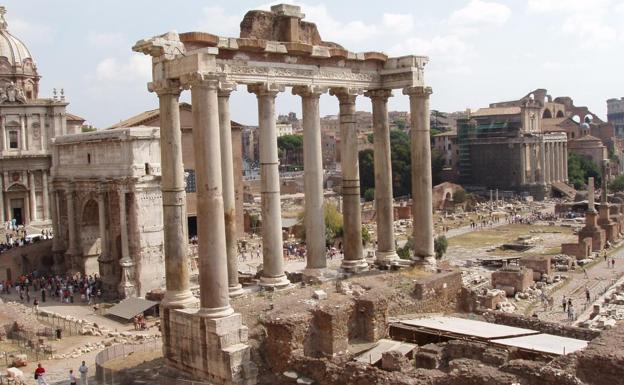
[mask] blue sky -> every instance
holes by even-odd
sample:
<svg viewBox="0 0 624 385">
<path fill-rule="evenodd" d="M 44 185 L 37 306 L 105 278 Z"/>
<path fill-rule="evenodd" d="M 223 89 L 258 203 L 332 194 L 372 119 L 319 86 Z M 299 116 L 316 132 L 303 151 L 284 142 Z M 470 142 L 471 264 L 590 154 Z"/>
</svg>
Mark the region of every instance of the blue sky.
<svg viewBox="0 0 624 385">
<path fill-rule="evenodd" d="M 515 99 L 536 88 L 547 88 L 553 96 L 571 96 L 577 105 L 587 105 L 602 117 L 606 116 L 606 99 L 624 96 L 624 77 L 622 73 L 624 58 L 624 0 L 476 0 L 322 1 L 293 2 L 301 6 L 307 20 L 317 23 L 322 39 L 338 42 L 351 51 L 382 51 L 391 55 L 413 54 L 431 56 L 425 79 L 434 88 L 430 107 L 445 111 L 453 111 L 482 107 L 491 102 Z M 5 0 L 9 30 L 28 45 L 42 75 L 40 96 L 50 96 L 53 88 L 64 88 L 71 112 L 82 116 L 97 127 L 105 127 L 139 112 L 157 107 L 157 98 L 145 90 L 151 74 L 149 58 L 130 52 L 135 41 L 171 30 L 181 32 L 200 30 L 227 36 L 238 36 L 238 25 L 247 9 L 269 9 L 269 2 L 244 1 L 78 0 Z M 257 124 L 255 97 L 240 87 L 232 96 L 232 118 L 244 124 Z M 280 114 L 294 110 L 300 115 L 300 99 L 285 93 L 278 95 L 277 110 Z M 326 94 L 321 101 L 321 114 L 337 113 L 338 102 Z M 395 91 L 395 97 L 390 100 L 390 109 L 408 110 L 408 98 Z M 370 110 L 370 102 L 361 96 L 357 109 Z"/>
</svg>

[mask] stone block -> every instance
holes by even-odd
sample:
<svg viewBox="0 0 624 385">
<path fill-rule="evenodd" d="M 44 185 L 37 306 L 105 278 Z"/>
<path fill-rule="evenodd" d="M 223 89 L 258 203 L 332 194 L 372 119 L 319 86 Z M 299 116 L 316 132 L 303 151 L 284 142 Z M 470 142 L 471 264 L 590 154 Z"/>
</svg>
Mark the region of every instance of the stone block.
<svg viewBox="0 0 624 385">
<path fill-rule="evenodd" d="M 522 267 L 518 268 L 507 267 L 492 273 L 492 287 L 503 290 L 503 288 L 510 287 L 514 287 L 514 294 L 518 292 L 522 292 L 528 289 L 533 282 L 533 270 Z"/>
<path fill-rule="evenodd" d="M 313 298 L 320 300 L 328 299 L 327 298 L 327 294 L 325 291 L 321 290 L 315 290 L 313 293 Z"/>
<path fill-rule="evenodd" d="M 521 266 L 533 270 L 533 280 L 537 281 L 541 280 L 543 275 L 550 276 L 552 275 L 552 271 L 551 256 L 525 256 L 520 259 L 519 264 Z"/>
<path fill-rule="evenodd" d="M 382 369 L 389 371 L 402 371 L 407 369 L 410 365 L 409 359 L 401 353 L 397 351 L 388 351 L 382 353 L 381 364 Z"/>
</svg>

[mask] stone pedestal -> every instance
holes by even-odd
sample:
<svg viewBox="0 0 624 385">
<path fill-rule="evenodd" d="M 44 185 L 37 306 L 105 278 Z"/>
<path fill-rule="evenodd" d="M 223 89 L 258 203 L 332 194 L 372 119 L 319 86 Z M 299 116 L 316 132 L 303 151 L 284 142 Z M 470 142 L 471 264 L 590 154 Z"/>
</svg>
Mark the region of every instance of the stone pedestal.
<svg viewBox="0 0 624 385">
<path fill-rule="evenodd" d="M 601 202 L 599 209 L 599 217 L 597 222 L 600 228 L 602 228 L 605 232 L 606 240 L 612 243 L 616 242 L 618 238 L 618 226 L 610 217 L 610 211 L 608 205 Z"/>
<path fill-rule="evenodd" d="M 250 357 L 250 349 L 248 343 L 248 328 L 242 324 L 242 316 L 237 313 L 225 317 L 217 318 L 206 317 L 196 310 L 192 309 L 165 309 L 163 316 L 163 353 L 166 363 L 170 368 L 183 371 L 199 381 L 212 383 L 216 385 L 256 385 L 257 369 Z"/>
<path fill-rule="evenodd" d="M 603 249 L 606 241 L 606 235 L 604 230 L 599 227 L 597 222 L 598 214 L 594 211 L 588 211 L 586 214 L 585 226 L 580 230 L 578 234 L 579 242 L 583 239 L 588 238 L 592 238 L 592 251 L 599 251 Z"/>
</svg>

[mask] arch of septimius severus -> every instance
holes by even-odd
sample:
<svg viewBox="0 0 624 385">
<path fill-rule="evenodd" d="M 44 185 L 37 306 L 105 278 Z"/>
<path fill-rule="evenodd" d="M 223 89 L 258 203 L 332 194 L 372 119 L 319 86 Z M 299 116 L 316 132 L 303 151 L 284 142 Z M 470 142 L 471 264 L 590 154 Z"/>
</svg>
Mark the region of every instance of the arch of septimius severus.
<svg viewBox="0 0 624 385">
<path fill-rule="evenodd" d="M 169 33 L 137 42 L 133 49 L 153 57 L 153 80 L 148 86 L 159 98 L 161 122 L 161 155 L 166 275 L 166 293 L 163 303 L 163 330 L 164 353 L 168 365 L 218 384 L 246 384 L 255 382 L 255 369 L 249 357 L 246 328 L 229 304 L 229 293 L 237 289 L 237 272 L 232 213 L 234 205 L 231 144 L 228 136 L 230 117 L 228 102 L 231 92 L 244 86 L 257 97 L 260 143 L 263 268 L 260 284 L 268 288 L 281 288 L 290 285 L 284 273 L 275 106 L 275 97 L 287 87 L 302 100 L 304 139 L 305 227 L 308 252 L 305 275 L 322 276 L 326 267 L 324 231 L 319 99 L 321 94 L 329 92 L 339 103 L 343 182 L 344 250 L 343 269 L 356 272 L 366 267 L 361 240 L 361 214 L 355 112 L 355 99 L 362 94 L 371 100 L 373 109 L 378 249 L 376 253 L 377 263 L 389 264 L 396 259 L 393 224 L 392 180 L 387 102 L 393 90 L 400 89 L 410 100 L 413 203 L 414 259 L 430 267 L 434 266 L 429 123 L 429 96 L 432 90 L 424 83 L 424 67 L 428 59 L 421 56 L 388 57 L 378 52 L 352 53 L 334 43 L 323 42 L 314 24 L 303 21 L 299 6 L 275 5 L 270 12 L 250 11 L 241 22 L 240 38 L 221 37 L 202 32 Z M 200 297 L 199 310 L 190 291 L 186 246 L 185 196 L 178 100 L 184 89 L 191 89 L 193 109 L 193 130 L 196 167 Z"/>
</svg>

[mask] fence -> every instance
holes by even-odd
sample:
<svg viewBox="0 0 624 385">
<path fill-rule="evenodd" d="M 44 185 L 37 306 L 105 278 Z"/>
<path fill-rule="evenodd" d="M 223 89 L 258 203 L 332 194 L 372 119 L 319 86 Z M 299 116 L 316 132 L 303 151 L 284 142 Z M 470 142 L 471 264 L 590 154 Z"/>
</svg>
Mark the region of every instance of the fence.
<svg viewBox="0 0 624 385">
<path fill-rule="evenodd" d="M 575 322 L 591 307 L 593 307 L 594 303 L 609 290 L 615 286 L 618 281 L 624 277 L 624 275 L 619 275 L 618 278 L 613 278 L 605 283 L 605 285 L 590 295 L 590 301 L 586 302 L 579 311 L 575 311 L 574 319 L 571 323 Z"/>
<path fill-rule="evenodd" d="M 10 351 L 6 347 L 0 354 L 0 367 L 8 368 L 12 365 L 14 355 L 25 354 L 30 361 L 34 360 L 36 361 L 50 359 L 54 352 L 51 346 L 44 341 L 53 339 L 53 330 L 50 328 L 44 328 L 36 331 L 10 331 L 7 335 L 7 342 L 11 343 Z"/>
<path fill-rule="evenodd" d="M 69 320 L 59 315 L 53 313 L 49 313 L 40 310 L 40 311 L 36 313 L 37 320 L 43 323 L 46 323 L 52 326 L 54 330 L 59 329 L 66 332 L 71 336 L 81 335 L 80 333 L 83 327 L 83 324 L 77 320 Z"/>
<path fill-rule="evenodd" d="M 130 345 L 118 344 L 107 348 L 97 354 L 95 358 L 96 368 L 96 380 L 99 385 L 113 385 L 123 383 L 124 378 L 123 369 L 118 370 L 102 367 L 107 362 L 117 358 L 124 357 L 132 353 L 144 352 L 162 349 L 162 341 L 158 340 L 156 341 L 151 341 L 138 345 Z"/>
</svg>

